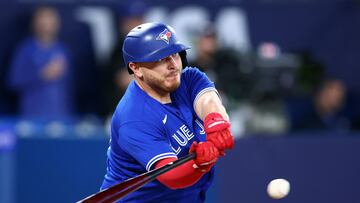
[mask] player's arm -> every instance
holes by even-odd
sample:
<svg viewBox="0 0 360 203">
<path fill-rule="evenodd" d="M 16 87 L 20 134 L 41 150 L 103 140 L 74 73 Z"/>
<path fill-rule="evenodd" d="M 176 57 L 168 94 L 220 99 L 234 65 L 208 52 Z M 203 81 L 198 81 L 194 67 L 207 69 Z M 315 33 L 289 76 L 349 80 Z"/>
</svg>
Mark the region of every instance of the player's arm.
<svg viewBox="0 0 360 203">
<path fill-rule="evenodd" d="M 196 183 L 205 173 L 209 172 L 217 160 L 219 156 L 219 152 L 212 142 L 206 142 L 198 143 L 194 142 L 190 148 L 189 153 L 196 153 L 196 158 L 181 165 L 169 171 L 162 175 L 157 178 L 161 183 L 172 189 L 179 189 L 188 187 Z M 170 157 L 172 158 L 167 158 L 159 160 L 155 165 L 156 169 L 176 160 L 177 158 Z"/>
<path fill-rule="evenodd" d="M 208 91 L 199 96 L 194 105 L 195 111 L 201 120 L 202 119 L 204 122 L 204 129 L 207 136 L 206 137 L 207 140 L 212 142 L 222 153 L 227 149 L 232 149 L 234 144 L 233 137 L 230 130 L 230 126 L 229 117 L 216 91 Z"/>
<path fill-rule="evenodd" d="M 210 91 L 203 93 L 195 102 L 195 112 L 197 113 L 198 117 L 204 121 L 207 115 L 214 112 L 221 114 L 222 117 L 228 121 L 229 121 L 229 117 L 226 111 L 224 106 L 223 106 L 218 94 L 216 91 Z"/>
</svg>

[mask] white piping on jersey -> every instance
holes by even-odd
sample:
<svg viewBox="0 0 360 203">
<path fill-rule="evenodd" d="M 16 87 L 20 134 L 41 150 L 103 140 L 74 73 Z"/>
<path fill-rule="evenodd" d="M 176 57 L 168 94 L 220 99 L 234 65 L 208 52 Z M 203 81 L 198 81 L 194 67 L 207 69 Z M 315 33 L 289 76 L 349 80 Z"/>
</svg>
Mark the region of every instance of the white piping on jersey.
<svg viewBox="0 0 360 203">
<path fill-rule="evenodd" d="M 208 87 L 204 89 L 199 92 L 196 96 L 194 100 L 193 105 L 194 111 L 195 109 L 195 105 L 199 97 L 203 94 L 209 91 L 214 91 L 218 94 L 220 99 L 221 99 L 219 94 L 217 90 L 215 89 L 217 88 L 212 87 Z"/>
<path fill-rule="evenodd" d="M 164 158 L 175 157 L 177 158 L 176 154 L 175 154 L 172 152 L 166 152 L 168 153 L 163 153 L 153 157 L 147 164 L 146 166 L 146 170 L 149 171 L 150 171 L 152 165 L 159 160 Z"/>
</svg>

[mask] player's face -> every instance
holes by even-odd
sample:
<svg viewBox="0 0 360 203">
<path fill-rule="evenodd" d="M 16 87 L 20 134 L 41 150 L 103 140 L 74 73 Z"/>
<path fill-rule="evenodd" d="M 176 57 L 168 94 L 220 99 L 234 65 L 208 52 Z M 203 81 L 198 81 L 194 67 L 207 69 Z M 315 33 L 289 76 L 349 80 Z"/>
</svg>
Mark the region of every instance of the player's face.
<svg viewBox="0 0 360 203">
<path fill-rule="evenodd" d="M 178 88 L 180 84 L 181 72 L 182 68 L 182 64 L 180 54 L 176 53 L 160 60 L 160 61 L 155 62 L 143 63 L 139 63 L 140 68 L 139 69 L 142 74 L 142 78 L 145 83 L 153 89 L 161 93 L 167 93 L 172 92 Z"/>
</svg>

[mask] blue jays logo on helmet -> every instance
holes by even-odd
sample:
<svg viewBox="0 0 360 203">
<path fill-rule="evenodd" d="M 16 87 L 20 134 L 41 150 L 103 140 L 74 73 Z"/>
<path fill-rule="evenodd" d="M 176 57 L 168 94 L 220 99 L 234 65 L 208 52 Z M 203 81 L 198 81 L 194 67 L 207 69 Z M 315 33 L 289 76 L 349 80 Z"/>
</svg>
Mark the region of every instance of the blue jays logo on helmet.
<svg viewBox="0 0 360 203">
<path fill-rule="evenodd" d="M 156 39 L 157 40 L 162 40 L 168 44 L 169 44 L 169 41 L 172 35 L 172 33 L 165 28 L 164 31 L 161 32 Z"/>
</svg>

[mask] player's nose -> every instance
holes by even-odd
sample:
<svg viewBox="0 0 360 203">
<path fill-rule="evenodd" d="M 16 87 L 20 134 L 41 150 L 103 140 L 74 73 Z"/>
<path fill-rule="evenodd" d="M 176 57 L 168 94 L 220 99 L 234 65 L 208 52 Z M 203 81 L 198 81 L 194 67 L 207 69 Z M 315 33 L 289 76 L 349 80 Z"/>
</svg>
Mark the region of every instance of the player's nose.
<svg viewBox="0 0 360 203">
<path fill-rule="evenodd" d="M 166 62 L 167 60 L 168 66 L 168 68 L 171 69 L 175 69 L 177 66 L 178 65 L 176 61 L 175 56 L 171 55 L 169 57 L 168 55 Z"/>
</svg>

